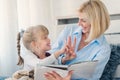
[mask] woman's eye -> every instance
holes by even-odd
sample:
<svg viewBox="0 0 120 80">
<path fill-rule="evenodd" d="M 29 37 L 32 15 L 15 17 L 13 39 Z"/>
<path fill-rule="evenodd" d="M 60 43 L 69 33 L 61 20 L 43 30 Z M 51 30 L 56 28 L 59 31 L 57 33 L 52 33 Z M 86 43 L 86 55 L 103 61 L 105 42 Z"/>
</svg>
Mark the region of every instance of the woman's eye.
<svg viewBox="0 0 120 80">
<path fill-rule="evenodd" d="M 44 37 L 44 39 L 47 39 L 47 37 Z"/>
</svg>

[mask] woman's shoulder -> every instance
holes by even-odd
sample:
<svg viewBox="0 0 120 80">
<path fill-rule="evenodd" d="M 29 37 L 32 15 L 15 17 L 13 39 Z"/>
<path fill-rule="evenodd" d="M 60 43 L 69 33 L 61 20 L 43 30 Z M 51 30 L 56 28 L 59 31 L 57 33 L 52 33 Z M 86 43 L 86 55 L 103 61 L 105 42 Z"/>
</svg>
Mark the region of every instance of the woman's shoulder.
<svg viewBox="0 0 120 80">
<path fill-rule="evenodd" d="M 99 45 L 97 46 L 100 48 L 106 50 L 110 50 L 110 48 L 111 50 L 110 45 L 107 40 L 105 36 L 103 35 L 101 35 L 98 39 L 97 37 L 97 41 Z"/>
</svg>

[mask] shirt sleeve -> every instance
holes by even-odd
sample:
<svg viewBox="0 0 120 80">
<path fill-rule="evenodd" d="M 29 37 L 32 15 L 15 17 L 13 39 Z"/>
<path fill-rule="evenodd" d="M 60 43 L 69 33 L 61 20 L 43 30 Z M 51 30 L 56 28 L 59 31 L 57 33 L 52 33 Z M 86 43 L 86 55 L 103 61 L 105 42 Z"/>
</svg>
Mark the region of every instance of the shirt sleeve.
<svg viewBox="0 0 120 80">
<path fill-rule="evenodd" d="M 110 46 L 105 46 L 101 48 L 97 54 L 97 56 L 96 54 L 93 60 L 98 60 L 98 63 L 93 76 L 92 79 L 89 80 L 94 80 L 95 78 L 95 80 L 100 78 L 102 74 L 106 64 L 107 64 L 108 60 L 109 60 L 111 51 Z"/>
</svg>

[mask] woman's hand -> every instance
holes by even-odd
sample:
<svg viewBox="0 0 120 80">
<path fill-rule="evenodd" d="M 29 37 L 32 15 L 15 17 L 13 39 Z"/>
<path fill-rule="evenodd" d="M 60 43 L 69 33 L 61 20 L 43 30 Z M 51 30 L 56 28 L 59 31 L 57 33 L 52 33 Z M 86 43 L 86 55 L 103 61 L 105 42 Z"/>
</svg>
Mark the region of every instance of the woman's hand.
<svg viewBox="0 0 120 80">
<path fill-rule="evenodd" d="M 74 59 L 76 57 L 75 50 L 76 42 L 76 38 L 75 36 L 74 41 L 72 45 L 71 38 L 69 35 L 67 42 L 67 48 L 66 55 L 67 56 L 63 57 L 62 61 L 63 65 L 66 61 Z"/>
<path fill-rule="evenodd" d="M 63 78 L 64 77 L 62 77 L 57 73 L 54 71 L 50 72 L 48 72 L 44 74 L 46 79 L 49 80 L 70 80 L 72 75 L 73 71 L 69 71 L 67 76 Z"/>
</svg>

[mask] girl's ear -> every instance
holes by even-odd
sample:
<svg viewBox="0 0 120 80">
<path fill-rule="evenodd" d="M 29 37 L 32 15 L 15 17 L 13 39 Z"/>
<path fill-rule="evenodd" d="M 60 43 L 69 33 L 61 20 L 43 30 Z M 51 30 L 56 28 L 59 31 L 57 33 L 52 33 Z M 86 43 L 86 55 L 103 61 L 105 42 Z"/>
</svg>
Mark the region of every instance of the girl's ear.
<svg viewBox="0 0 120 80">
<path fill-rule="evenodd" d="M 37 43 L 34 41 L 33 40 L 30 44 L 31 51 L 33 52 L 37 51 L 36 50 Z"/>
<path fill-rule="evenodd" d="M 35 41 L 32 41 L 31 43 L 31 47 L 33 47 L 33 48 L 37 46 Z"/>
</svg>

